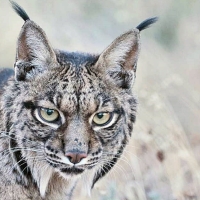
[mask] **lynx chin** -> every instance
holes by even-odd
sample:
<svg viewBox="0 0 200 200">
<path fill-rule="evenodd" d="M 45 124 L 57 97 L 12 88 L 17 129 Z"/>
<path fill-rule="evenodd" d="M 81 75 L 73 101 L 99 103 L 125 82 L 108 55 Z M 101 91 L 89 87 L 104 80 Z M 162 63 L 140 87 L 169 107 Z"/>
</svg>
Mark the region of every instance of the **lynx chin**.
<svg viewBox="0 0 200 200">
<path fill-rule="evenodd" d="M 155 22 L 157 18 L 147 19 L 135 28 L 123 34 L 114 40 L 101 54 L 97 55 L 86 53 L 69 52 L 52 48 L 51 44 L 42 28 L 32 21 L 24 10 L 17 4 L 11 1 L 12 6 L 19 16 L 25 21 L 18 38 L 14 68 L 14 72 L 10 69 L 0 69 L 0 76 L 1 95 L 0 102 L 1 106 L 0 115 L 0 160 L 0 199 L 5 200 L 70 200 L 77 182 L 83 177 L 87 177 L 87 184 L 89 189 L 113 167 L 122 153 L 131 136 L 136 116 L 137 101 L 132 91 L 140 47 L 140 32 Z"/>
</svg>

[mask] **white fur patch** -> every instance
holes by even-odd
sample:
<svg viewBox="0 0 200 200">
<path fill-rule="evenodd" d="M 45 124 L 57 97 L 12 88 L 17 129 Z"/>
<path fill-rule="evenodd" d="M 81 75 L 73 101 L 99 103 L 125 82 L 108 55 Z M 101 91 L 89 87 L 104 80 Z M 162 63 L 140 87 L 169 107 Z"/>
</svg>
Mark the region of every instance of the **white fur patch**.
<svg viewBox="0 0 200 200">
<path fill-rule="evenodd" d="M 60 153 L 56 154 L 61 158 L 61 162 L 64 162 L 62 163 L 67 164 L 71 166 L 74 166 L 74 164 L 70 162 L 70 160 L 65 156 Z"/>
<path fill-rule="evenodd" d="M 52 175 L 52 170 L 50 169 L 51 170 L 46 169 L 48 170 L 44 170 L 41 175 L 39 185 L 40 195 L 44 198 L 46 193 L 47 187 L 48 189 L 48 184 Z"/>
<path fill-rule="evenodd" d="M 87 158 L 83 158 L 79 163 L 75 164 L 75 166 L 78 166 L 86 164 L 88 160 Z"/>
<path fill-rule="evenodd" d="M 88 196 L 91 197 L 91 190 L 93 182 L 94 177 L 96 172 L 96 167 L 91 170 L 87 171 L 81 175 L 81 182 L 83 183 L 81 183 L 84 187 L 82 191 L 84 195 L 84 196 Z"/>
</svg>

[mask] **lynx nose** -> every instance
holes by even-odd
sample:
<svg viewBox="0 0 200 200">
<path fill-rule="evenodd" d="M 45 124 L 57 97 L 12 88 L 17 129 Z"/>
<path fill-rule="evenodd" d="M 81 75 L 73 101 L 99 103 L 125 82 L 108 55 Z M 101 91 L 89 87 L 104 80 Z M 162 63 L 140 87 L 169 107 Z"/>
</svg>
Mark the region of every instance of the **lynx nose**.
<svg viewBox="0 0 200 200">
<path fill-rule="evenodd" d="M 68 152 L 64 155 L 67 157 L 68 157 L 69 161 L 74 164 L 75 164 L 79 163 L 82 159 L 87 157 L 87 154 L 86 153 L 76 152 Z"/>
</svg>

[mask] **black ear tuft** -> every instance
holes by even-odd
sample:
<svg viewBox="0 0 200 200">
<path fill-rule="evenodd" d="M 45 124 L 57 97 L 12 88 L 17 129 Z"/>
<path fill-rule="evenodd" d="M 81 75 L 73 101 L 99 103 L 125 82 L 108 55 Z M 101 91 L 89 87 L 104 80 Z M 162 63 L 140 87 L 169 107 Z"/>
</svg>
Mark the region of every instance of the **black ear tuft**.
<svg viewBox="0 0 200 200">
<path fill-rule="evenodd" d="M 149 26 L 158 21 L 158 17 L 153 17 L 155 18 L 151 18 L 147 19 L 141 23 L 136 27 L 139 31 L 141 31 L 149 27 L 151 27 Z"/>
<path fill-rule="evenodd" d="M 22 18 L 23 18 L 24 21 L 30 20 L 29 16 L 27 14 L 23 8 L 21 7 L 15 2 L 11 0 L 10 1 L 10 2 L 12 6 L 12 7 L 18 15 Z"/>
</svg>

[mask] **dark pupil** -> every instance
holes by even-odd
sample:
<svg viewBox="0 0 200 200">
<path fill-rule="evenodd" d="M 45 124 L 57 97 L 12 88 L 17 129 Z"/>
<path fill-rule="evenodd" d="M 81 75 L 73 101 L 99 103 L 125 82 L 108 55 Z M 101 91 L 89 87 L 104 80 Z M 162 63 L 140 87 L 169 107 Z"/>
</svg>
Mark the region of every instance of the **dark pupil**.
<svg viewBox="0 0 200 200">
<path fill-rule="evenodd" d="M 49 109 L 46 110 L 47 115 L 52 115 L 54 111 Z"/>
<path fill-rule="evenodd" d="M 99 119 L 103 118 L 104 114 L 102 113 L 98 113 L 97 116 Z"/>
</svg>

